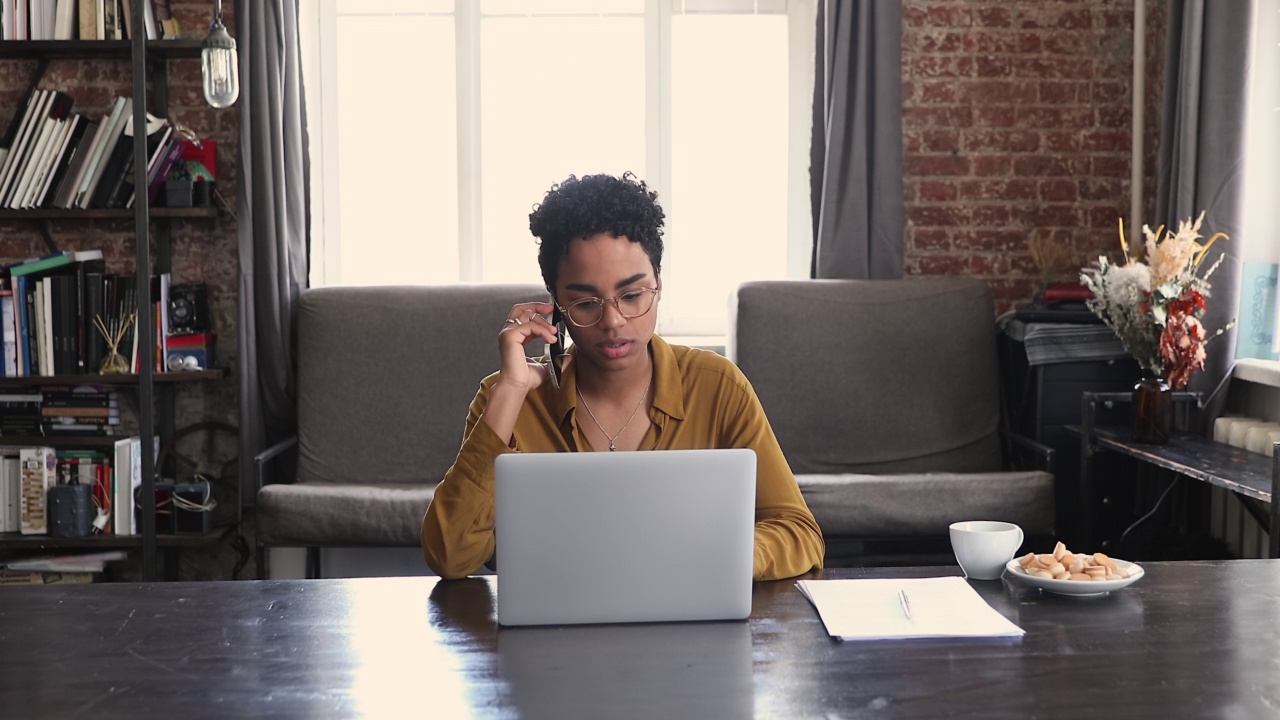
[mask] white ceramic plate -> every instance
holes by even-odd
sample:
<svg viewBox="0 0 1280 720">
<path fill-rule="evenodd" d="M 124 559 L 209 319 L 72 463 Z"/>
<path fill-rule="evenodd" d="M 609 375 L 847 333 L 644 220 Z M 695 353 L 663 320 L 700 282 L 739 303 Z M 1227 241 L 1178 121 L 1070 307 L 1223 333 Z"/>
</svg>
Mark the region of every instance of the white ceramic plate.
<svg viewBox="0 0 1280 720">
<path fill-rule="evenodd" d="M 1039 588 L 1043 591 L 1064 595 L 1077 596 L 1093 596 L 1124 588 L 1143 577 L 1144 571 L 1138 564 L 1112 558 L 1118 568 L 1130 570 L 1130 577 L 1121 580 L 1097 581 L 1059 580 L 1042 578 L 1030 575 L 1020 566 L 1018 558 L 1014 558 L 1007 563 L 1005 577 Z"/>
</svg>

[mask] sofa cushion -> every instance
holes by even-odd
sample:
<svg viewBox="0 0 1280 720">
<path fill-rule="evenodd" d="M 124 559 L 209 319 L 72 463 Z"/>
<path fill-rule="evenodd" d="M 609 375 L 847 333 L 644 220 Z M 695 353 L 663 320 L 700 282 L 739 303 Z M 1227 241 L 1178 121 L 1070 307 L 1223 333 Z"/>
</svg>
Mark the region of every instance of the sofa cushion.
<svg viewBox="0 0 1280 720">
<path fill-rule="evenodd" d="M 348 483 L 359 477 L 382 483 L 437 484 L 454 461 L 462 441 L 468 408 L 483 378 L 499 368 L 498 331 L 514 303 L 547 298 L 546 290 L 536 285 L 455 285 L 399 287 L 329 287 L 306 290 L 298 302 L 298 481 Z M 544 352 L 540 340 L 526 347 L 533 356 Z"/>
<path fill-rule="evenodd" d="M 797 481 L 808 505 L 826 536 L 885 537 L 920 536 L 947 536 L 950 523 L 967 520 L 999 520 L 1019 524 L 1027 535 L 1052 535 L 1054 527 L 1053 475 L 1044 472 L 940 473 L 884 475 L 841 474 L 829 475 L 797 474 Z"/>
<path fill-rule="evenodd" d="M 998 372 L 993 303 L 988 286 L 971 278 L 918 278 L 903 280 L 825 280 L 748 282 L 738 288 L 733 300 L 727 351 L 753 385 L 790 464 L 795 473 L 877 473 L 988 472 L 1001 470 Z"/>
<path fill-rule="evenodd" d="M 434 485 L 376 484 L 371 483 L 347 484 L 301 482 L 264 486 L 257 496 L 258 542 L 264 545 L 283 546 L 380 546 L 385 547 L 418 546 L 422 518 L 434 494 Z"/>
</svg>

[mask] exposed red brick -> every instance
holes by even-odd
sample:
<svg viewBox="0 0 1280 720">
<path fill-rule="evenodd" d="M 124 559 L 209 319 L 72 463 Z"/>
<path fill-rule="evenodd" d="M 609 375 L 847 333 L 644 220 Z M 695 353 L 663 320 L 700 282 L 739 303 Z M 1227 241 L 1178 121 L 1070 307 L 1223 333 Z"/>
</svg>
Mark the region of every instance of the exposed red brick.
<svg viewBox="0 0 1280 720">
<path fill-rule="evenodd" d="M 1013 160 L 1013 174 L 1020 176 L 1037 176 L 1041 177 L 1064 176 L 1073 177 L 1081 175 L 1089 171 L 1090 163 L 1088 158 L 1073 156 L 1064 157 L 1046 156 L 1041 155 L 1018 157 Z"/>
<path fill-rule="evenodd" d="M 1126 155 L 1122 156 L 1114 155 L 1093 156 L 1090 160 L 1090 173 L 1096 177 L 1129 177 L 1131 173 L 1131 159 Z"/>
<path fill-rule="evenodd" d="M 960 195 L 963 200 L 1032 200 L 1036 198 L 1036 182 L 1029 180 L 1015 180 L 1007 179 L 993 180 L 969 180 L 960 182 Z"/>
<path fill-rule="evenodd" d="M 1018 36 L 1012 33 L 997 31 L 974 30 L 964 35 L 963 40 L 963 51 L 970 53 L 1018 53 Z"/>
<path fill-rule="evenodd" d="M 1019 124 L 1017 116 L 1018 110 L 1015 106 L 1007 105 L 984 105 L 974 109 L 974 125 L 981 126 L 987 126 L 1008 127 Z"/>
<path fill-rule="evenodd" d="M 927 276 L 953 276 L 966 274 L 967 268 L 967 261 L 963 256 L 934 254 L 922 254 L 916 258 L 916 267 L 919 274 Z"/>
<path fill-rule="evenodd" d="M 944 202 L 958 200 L 959 192 L 957 186 L 953 181 L 945 180 L 921 180 L 919 184 L 919 199 L 928 202 Z"/>
<path fill-rule="evenodd" d="M 966 77 L 974 75 L 975 59 L 967 56 L 962 57 L 929 55 L 906 58 L 904 64 L 904 70 L 906 77 L 930 78 L 941 77 Z"/>
<path fill-rule="evenodd" d="M 947 155 L 909 155 L 904 158 L 904 171 L 906 175 L 918 177 L 935 176 L 962 176 L 970 173 L 970 162 L 967 158 Z"/>
<path fill-rule="evenodd" d="M 1084 34 L 1064 32 L 1059 32 L 1045 35 L 1043 39 L 1043 47 L 1045 51 L 1053 54 L 1078 55 L 1088 47 Z"/>
<path fill-rule="evenodd" d="M 1019 108 L 1016 112 L 1019 126 L 1049 129 L 1047 131 L 1070 131 L 1074 129 L 1089 127 L 1093 119 L 1093 114 L 1091 109 L 1073 105 L 1034 105 L 1027 108 Z"/>
<path fill-rule="evenodd" d="M 1080 197 L 1084 200 L 1112 200 L 1122 197 L 1128 197 L 1128 183 L 1115 178 L 1093 177 L 1085 177 L 1080 180 Z"/>
<path fill-rule="evenodd" d="M 1128 151 L 1130 144 L 1130 135 L 1127 131 L 1104 129 L 1085 132 L 1082 138 L 1082 148 L 1087 151 L 1121 152 Z"/>
<path fill-rule="evenodd" d="M 1087 85 L 1080 82 L 1062 81 L 1038 82 L 1038 102 L 1049 104 L 1070 104 L 1078 102 L 1082 92 L 1087 92 Z"/>
<path fill-rule="evenodd" d="M 977 77 L 1008 77 L 1013 75 L 1014 61 L 1011 57 L 988 56 L 983 56 L 977 57 L 976 70 Z"/>
<path fill-rule="evenodd" d="M 1079 132 L 1050 132 L 1044 134 L 1044 140 L 1043 149 L 1048 152 L 1060 153 L 1079 152 L 1081 144 Z"/>
<path fill-rule="evenodd" d="M 918 84 L 921 102 L 937 104 L 956 104 L 958 97 L 958 85 L 953 81 L 923 81 Z"/>
<path fill-rule="evenodd" d="M 1040 199 L 1049 202 L 1070 202 L 1079 199 L 1079 190 L 1077 182 L 1073 180 L 1045 180 L 1040 183 Z"/>
<path fill-rule="evenodd" d="M 957 152 L 961 147 L 960 131 L 952 129 L 945 130 L 925 130 L 921 132 L 921 144 L 924 151 L 929 152 Z"/>
<path fill-rule="evenodd" d="M 957 88 L 957 94 L 962 95 L 965 101 L 972 103 L 1030 103 L 1035 101 L 1037 97 L 1037 88 L 1034 82 L 1005 81 L 1001 80 L 982 80 L 968 83 Z"/>
<path fill-rule="evenodd" d="M 1006 28 L 1012 26 L 1012 12 L 1006 7 L 999 7 L 984 6 L 975 8 L 973 15 L 973 21 L 976 26 L 989 27 Z"/>
<path fill-rule="evenodd" d="M 978 156 L 972 159 L 973 177 L 996 177 L 1009 175 L 1012 169 L 1013 163 L 1011 158 L 1007 156 Z"/>
<path fill-rule="evenodd" d="M 903 117 L 904 127 L 966 127 L 973 123 L 974 112 L 973 108 L 967 105 L 939 106 L 903 106 Z"/>
<path fill-rule="evenodd" d="M 969 7 L 963 7 L 935 5 L 927 9 L 927 21 L 929 25 L 937 27 L 969 27 L 972 23 L 972 16 Z"/>
<path fill-rule="evenodd" d="M 1010 250 L 1020 247 L 1025 243 L 1025 235 L 1022 231 L 1005 229 L 1006 230 L 977 229 L 975 230 L 957 230 L 952 235 L 952 245 L 957 250 L 997 251 Z"/>
<path fill-rule="evenodd" d="M 1014 152 L 1020 153 L 1033 152 L 1039 148 L 1040 140 L 1039 133 L 1034 131 L 1020 130 L 988 129 L 975 129 L 964 132 L 964 145 L 967 152 L 993 151 Z"/>
<path fill-rule="evenodd" d="M 910 226 L 909 235 L 914 249 L 929 251 L 950 249 L 951 243 L 948 231 L 940 228 Z"/>
<path fill-rule="evenodd" d="M 959 207 L 943 205 L 922 205 L 918 204 L 913 207 L 906 209 L 906 218 L 908 222 L 924 227 L 944 227 L 964 225 L 968 222 L 968 215 L 964 209 Z"/>
<path fill-rule="evenodd" d="M 1028 227 L 1074 227 L 1081 224 L 1083 212 L 1077 206 L 1070 204 L 1057 204 L 1053 205 L 1037 205 L 1021 206 L 1016 209 L 1014 215 Z"/>
<path fill-rule="evenodd" d="M 1005 204 L 979 205 L 973 207 L 970 213 L 972 227 L 999 227 L 1008 225 L 1012 216 L 1010 206 Z"/>
</svg>

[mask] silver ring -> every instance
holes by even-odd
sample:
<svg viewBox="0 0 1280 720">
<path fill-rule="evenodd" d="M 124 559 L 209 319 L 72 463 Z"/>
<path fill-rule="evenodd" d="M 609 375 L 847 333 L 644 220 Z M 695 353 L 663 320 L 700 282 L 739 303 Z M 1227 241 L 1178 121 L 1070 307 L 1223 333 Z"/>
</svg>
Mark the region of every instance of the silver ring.
<svg viewBox="0 0 1280 720">
<path fill-rule="evenodd" d="M 514 324 L 518 326 L 522 325 L 523 323 L 519 318 L 511 317 L 506 320 L 506 324 Z"/>
</svg>

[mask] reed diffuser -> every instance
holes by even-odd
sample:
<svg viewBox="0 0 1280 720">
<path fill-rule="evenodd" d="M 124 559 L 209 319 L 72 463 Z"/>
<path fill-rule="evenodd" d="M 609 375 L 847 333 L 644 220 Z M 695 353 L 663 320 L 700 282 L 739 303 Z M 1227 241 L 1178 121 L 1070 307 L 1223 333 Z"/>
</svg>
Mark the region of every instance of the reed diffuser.
<svg viewBox="0 0 1280 720">
<path fill-rule="evenodd" d="M 104 374 L 128 374 L 131 369 L 128 362 L 119 351 L 119 346 L 135 319 L 135 313 L 127 313 L 122 312 L 104 321 L 101 315 L 95 316 L 93 321 L 98 331 L 104 338 L 108 346 L 108 350 L 100 366 L 99 373 Z"/>
</svg>

